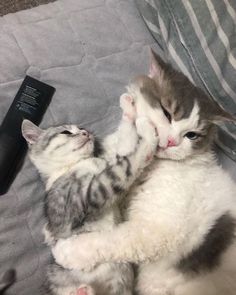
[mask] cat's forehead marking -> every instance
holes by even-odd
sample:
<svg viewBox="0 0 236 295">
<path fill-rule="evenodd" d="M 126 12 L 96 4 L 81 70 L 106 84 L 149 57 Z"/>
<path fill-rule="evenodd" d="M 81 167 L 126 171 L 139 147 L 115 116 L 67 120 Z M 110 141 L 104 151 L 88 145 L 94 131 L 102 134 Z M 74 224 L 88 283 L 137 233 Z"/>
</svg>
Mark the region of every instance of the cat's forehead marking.
<svg viewBox="0 0 236 295">
<path fill-rule="evenodd" d="M 174 129 L 181 131 L 194 130 L 198 129 L 199 125 L 199 107 L 196 101 L 195 100 L 194 105 L 190 114 L 189 117 L 180 120 L 174 121 L 176 120 L 173 120 L 172 125 Z"/>
<path fill-rule="evenodd" d="M 190 117 L 191 114 L 194 107 L 194 92 L 193 88 L 189 86 L 179 82 L 175 84 L 172 80 L 172 83 L 170 82 L 167 88 L 163 90 L 162 101 L 162 103 L 164 107 L 166 106 L 168 111 L 170 111 L 172 116 L 173 117 L 175 121 L 177 121 Z"/>
<path fill-rule="evenodd" d="M 40 143 L 41 150 L 42 149 L 46 149 L 47 147 L 51 142 L 58 134 L 58 133 L 59 132 L 54 129 L 50 129 L 45 133 L 47 134 L 44 134 L 39 143 Z"/>
<path fill-rule="evenodd" d="M 143 100 L 147 102 L 152 108 L 156 108 L 159 104 L 159 99 L 157 93 L 157 89 L 154 80 L 153 80 L 146 76 L 138 76 L 128 85 L 127 89 L 129 93 L 134 94 L 134 97 L 139 100 Z"/>
<path fill-rule="evenodd" d="M 37 149 L 38 151 L 45 150 L 58 135 L 59 133 L 66 129 L 65 126 L 59 126 L 55 127 L 52 127 L 47 129 L 43 134 L 43 135 L 40 140 L 37 146 Z"/>
<path fill-rule="evenodd" d="M 188 102 L 185 102 L 181 104 L 177 102 L 176 103 L 172 105 L 172 115 L 175 121 L 179 121 L 184 119 L 188 119 L 191 115 L 194 107 L 194 104 L 192 100 L 190 99 L 189 98 Z"/>
</svg>

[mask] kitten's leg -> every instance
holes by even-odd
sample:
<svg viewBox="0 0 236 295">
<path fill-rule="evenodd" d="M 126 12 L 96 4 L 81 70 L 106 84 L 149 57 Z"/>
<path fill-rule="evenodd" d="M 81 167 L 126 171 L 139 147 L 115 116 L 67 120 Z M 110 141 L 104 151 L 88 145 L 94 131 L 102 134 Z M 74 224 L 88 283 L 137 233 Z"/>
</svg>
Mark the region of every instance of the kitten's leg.
<svg viewBox="0 0 236 295">
<path fill-rule="evenodd" d="M 100 210 L 109 207 L 122 197 L 127 190 L 133 183 L 135 181 L 142 170 L 148 163 L 147 159 L 151 152 L 156 149 L 158 139 L 155 132 L 155 128 L 150 124 L 148 120 L 144 118 L 141 118 L 136 120 L 137 131 L 140 137 L 139 143 L 137 145 L 135 150 L 130 154 L 126 156 L 117 155 L 116 159 L 113 165 L 108 165 L 103 169 L 101 173 L 86 178 L 83 183 L 83 189 L 78 191 L 78 187 L 75 185 L 78 200 L 76 212 L 77 214 L 77 226 L 83 222 L 85 217 L 89 214 L 96 214 Z M 64 238 L 71 235 L 71 223 L 65 223 L 66 205 L 60 189 L 54 189 L 49 191 L 47 195 L 48 227 L 49 231 L 57 238 Z M 67 200 L 76 198 L 74 189 L 69 190 L 63 190 L 66 195 Z M 58 200 L 63 200 L 60 204 L 60 211 L 58 208 L 55 215 L 55 204 L 58 204 Z"/>
<path fill-rule="evenodd" d="M 123 111 L 123 114 L 121 122 L 119 127 L 117 137 L 118 135 L 117 150 L 117 154 L 121 156 L 125 156 L 133 152 L 134 151 L 138 141 L 138 136 L 135 125 L 136 113 L 136 109 L 134 103 L 134 99 L 129 95 L 125 93 L 120 97 L 120 105 Z"/>
<path fill-rule="evenodd" d="M 178 245 L 178 240 L 173 240 L 174 233 L 166 225 L 164 229 L 153 224 L 151 225 L 142 223 L 126 222 L 115 228 L 109 232 L 98 232 L 83 234 L 63 240 L 61 239 L 52 250 L 56 262 L 66 268 L 73 269 L 89 270 L 102 263 L 111 262 L 118 263 L 123 262 L 136 263 L 138 264 L 149 260 L 150 259 L 153 261 L 165 255 L 169 252 L 175 250 Z"/>
<path fill-rule="evenodd" d="M 114 161 L 117 153 L 122 156 L 128 155 L 130 153 L 134 151 L 137 144 L 138 139 L 137 132 L 135 127 L 136 111 L 133 98 L 125 92 L 120 98 L 120 106 L 123 111 L 122 118 L 118 127 L 117 131 L 107 136 L 104 140 L 103 144 L 103 148 L 105 152 L 105 158 L 110 162 Z"/>
<path fill-rule="evenodd" d="M 137 131 L 140 137 L 139 143 L 138 143 L 134 152 L 126 156 L 121 156 L 117 155 L 115 163 L 105 169 L 99 174 L 93 177 L 91 181 L 88 184 L 84 196 L 84 203 L 86 202 L 87 213 L 93 213 L 102 208 L 109 207 L 121 197 L 133 183 L 135 181 L 142 170 L 150 161 L 156 149 L 158 140 L 156 134 L 155 129 L 146 118 L 138 118 L 136 121 Z"/>
</svg>

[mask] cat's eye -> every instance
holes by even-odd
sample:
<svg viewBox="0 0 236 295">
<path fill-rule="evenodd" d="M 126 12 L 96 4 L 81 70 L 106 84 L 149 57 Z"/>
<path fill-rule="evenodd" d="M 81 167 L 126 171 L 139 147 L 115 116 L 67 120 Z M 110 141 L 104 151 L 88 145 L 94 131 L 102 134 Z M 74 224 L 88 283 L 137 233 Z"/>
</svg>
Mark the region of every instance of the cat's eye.
<svg viewBox="0 0 236 295">
<path fill-rule="evenodd" d="M 196 140 L 200 135 L 195 132 L 188 132 L 185 134 L 185 138 L 186 137 L 191 140 Z"/>
<path fill-rule="evenodd" d="M 71 135 L 72 133 L 70 131 L 66 130 L 63 131 L 59 134 Z"/>
<path fill-rule="evenodd" d="M 170 113 L 162 106 L 163 111 L 166 117 L 171 124 L 171 122 L 172 118 Z"/>
</svg>

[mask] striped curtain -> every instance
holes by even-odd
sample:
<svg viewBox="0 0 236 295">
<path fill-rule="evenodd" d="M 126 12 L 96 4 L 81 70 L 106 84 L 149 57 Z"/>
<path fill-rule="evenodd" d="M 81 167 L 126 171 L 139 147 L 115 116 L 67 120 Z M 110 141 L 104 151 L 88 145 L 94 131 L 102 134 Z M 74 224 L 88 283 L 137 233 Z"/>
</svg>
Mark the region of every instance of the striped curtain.
<svg viewBox="0 0 236 295">
<path fill-rule="evenodd" d="M 236 115 L 236 1 L 222 0 L 136 0 L 138 8 L 147 26 L 157 42 L 162 49 L 167 60 L 176 68 L 181 71 L 196 85 L 203 89 L 217 101 L 224 108 L 231 113 Z M 219 134 L 218 144 L 230 157 L 236 161 L 236 125 L 233 123 L 228 123 L 220 127 Z"/>
</svg>

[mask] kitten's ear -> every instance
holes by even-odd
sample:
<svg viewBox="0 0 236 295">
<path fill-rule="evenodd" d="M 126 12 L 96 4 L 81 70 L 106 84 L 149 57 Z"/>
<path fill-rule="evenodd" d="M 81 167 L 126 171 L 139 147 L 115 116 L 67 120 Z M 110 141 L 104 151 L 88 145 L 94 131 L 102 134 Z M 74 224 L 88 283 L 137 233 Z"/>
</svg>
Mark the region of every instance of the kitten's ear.
<svg viewBox="0 0 236 295">
<path fill-rule="evenodd" d="M 223 122 L 235 122 L 236 124 L 236 117 L 233 115 L 229 113 L 222 108 L 217 104 L 214 107 L 213 117 L 212 118 L 212 122 L 216 124 Z"/>
<path fill-rule="evenodd" d="M 22 134 L 25 139 L 26 140 L 28 144 L 32 144 L 36 143 L 39 137 L 42 133 L 42 129 L 41 129 L 30 121 L 28 120 L 23 120 L 21 130 L 22 128 Z"/>
<path fill-rule="evenodd" d="M 159 84 L 160 86 L 162 83 L 164 78 L 164 74 L 167 67 L 167 65 L 160 57 L 160 56 L 155 53 L 151 47 L 150 49 L 150 63 L 148 76 L 153 79 L 157 81 Z"/>
</svg>

